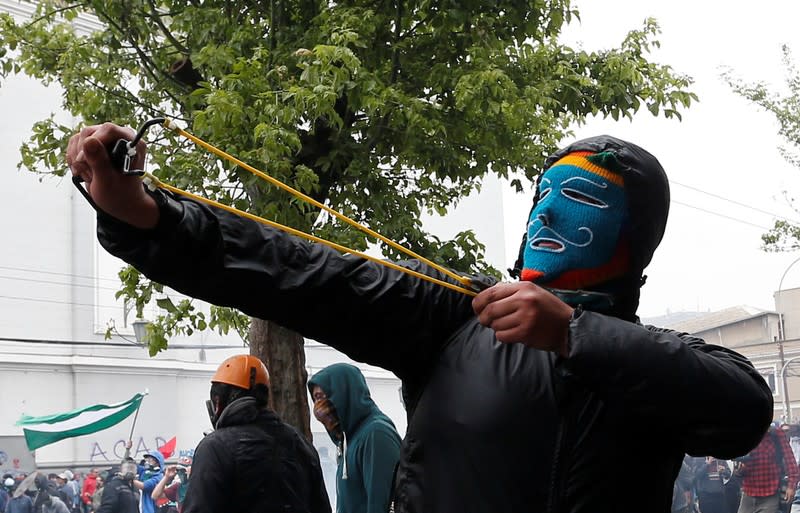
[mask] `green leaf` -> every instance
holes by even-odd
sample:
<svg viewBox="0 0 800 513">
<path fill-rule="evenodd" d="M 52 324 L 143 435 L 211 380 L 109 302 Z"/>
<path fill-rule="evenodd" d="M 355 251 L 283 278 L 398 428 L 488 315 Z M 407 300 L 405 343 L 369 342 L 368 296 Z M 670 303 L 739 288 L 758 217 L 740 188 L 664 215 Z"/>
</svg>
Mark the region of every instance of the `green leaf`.
<svg viewBox="0 0 800 513">
<path fill-rule="evenodd" d="M 167 298 L 163 298 L 161 299 L 157 299 L 156 303 L 157 303 L 158 307 L 166 310 L 171 313 L 175 313 L 179 310 L 175 306 L 171 299 Z"/>
</svg>

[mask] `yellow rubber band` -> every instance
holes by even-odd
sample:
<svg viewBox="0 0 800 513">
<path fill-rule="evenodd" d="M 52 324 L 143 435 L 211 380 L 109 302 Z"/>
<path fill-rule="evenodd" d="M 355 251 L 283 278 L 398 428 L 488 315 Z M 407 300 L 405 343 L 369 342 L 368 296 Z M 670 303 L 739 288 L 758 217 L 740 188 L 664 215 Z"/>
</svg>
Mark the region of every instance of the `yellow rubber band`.
<svg viewBox="0 0 800 513">
<path fill-rule="evenodd" d="M 369 235 L 382 241 L 391 247 L 407 255 L 424 263 L 450 277 L 468 288 L 472 285 L 472 280 L 467 277 L 461 276 L 425 258 L 350 218 L 280 181 L 225 152 L 184 130 L 168 119 L 164 123 L 164 127 L 172 130 L 210 152 L 246 170 L 268 182 L 313 205 Z"/>
<path fill-rule="evenodd" d="M 418 272 L 404 267 L 390 261 L 380 259 L 327 240 L 258 216 L 172 186 L 163 182 L 150 173 L 144 173 L 143 178 L 149 187 L 155 186 L 163 189 L 221 209 L 296 236 L 328 246 L 343 253 L 351 254 L 421 279 L 473 297 L 478 294 L 474 291 Z"/>
</svg>

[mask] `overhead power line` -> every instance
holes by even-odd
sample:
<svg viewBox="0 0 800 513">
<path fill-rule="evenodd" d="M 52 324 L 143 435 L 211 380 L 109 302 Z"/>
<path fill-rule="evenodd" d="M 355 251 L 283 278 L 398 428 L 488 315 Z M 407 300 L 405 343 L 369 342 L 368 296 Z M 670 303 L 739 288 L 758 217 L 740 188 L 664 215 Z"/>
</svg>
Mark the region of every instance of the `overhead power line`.
<svg viewBox="0 0 800 513">
<path fill-rule="evenodd" d="M 41 279 L 26 278 L 20 277 L 0 276 L 1 279 L 30 282 L 35 283 L 41 283 L 51 285 L 60 285 L 70 287 L 84 287 L 99 290 L 117 291 L 120 288 L 97 286 L 93 284 L 70 283 L 62 282 L 58 282 Z"/>
<path fill-rule="evenodd" d="M 77 346 L 95 346 L 118 347 L 138 347 L 138 344 L 124 344 L 112 342 L 86 341 L 52 340 L 20 338 L 0 337 L 0 342 L 17 342 L 29 344 L 47 344 Z M 168 349 L 229 349 L 241 346 L 238 344 L 222 345 L 220 344 L 170 344 Z"/>
<path fill-rule="evenodd" d="M 108 281 L 118 283 L 120 280 L 113 278 L 106 278 L 100 277 L 59 272 L 37 269 L 6 266 L 0 266 L 0 269 L 34 273 L 39 273 L 43 274 L 85 279 L 90 280 L 95 280 Z"/>
<path fill-rule="evenodd" d="M 93 308 L 119 309 L 123 306 L 120 305 L 100 305 L 62 301 L 54 299 L 35 298 L 16 296 L 12 296 L 0 295 L 0 299 L 4 299 L 22 301 L 40 302 L 44 303 L 57 304 L 80 307 Z"/>
<path fill-rule="evenodd" d="M 670 182 L 685 188 L 722 200 L 733 204 L 739 206 L 761 213 L 789 222 L 795 224 L 800 224 L 800 221 L 794 220 L 778 214 L 735 200 L 689 185 L 678 182 L 674 180 L 670 180 Z M 717 215 L 723 215 L 710 211 L 710 213 Z"/>
<path fill-rule="evenodd" d="M 705 213 L 723 218 L 740 223 L 761 229 L 767 231 L 771 229 L 771 227 L 767 227 L 760 225 L 724 214 L 715 211 L 692 205 L 673 199 L 671 202 L 677 204 L 700 211 Z"/>
</svg>

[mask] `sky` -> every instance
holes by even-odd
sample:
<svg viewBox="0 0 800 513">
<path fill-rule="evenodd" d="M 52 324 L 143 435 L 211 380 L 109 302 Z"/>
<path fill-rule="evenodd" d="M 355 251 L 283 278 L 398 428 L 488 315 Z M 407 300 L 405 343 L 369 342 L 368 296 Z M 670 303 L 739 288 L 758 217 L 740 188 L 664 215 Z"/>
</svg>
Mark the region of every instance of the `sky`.
<svg viewBox="0 0 800 513">
<path fill-rule="evenodd" d="M 786 0 L 744 4 L 748 9 L 737 9 L 729 1 L 586 0 L 573 2 L 581 14 L 581 23 L 573 23 L 565 33 L 563 41 L 592 51 L 619 45 L 628 31 L 641 28 L 646 17 L 656 17 L 662 30 L 661 48 L 649 57 L 695 79 L 692 89 L 701 99 L 683 112 L 683 122 L 654 117 L 648 112 L 635 116 L 633 122 L 595 119 L 576 129 L 572 140 L 605 133 L 634 142 L 658 157 L 671 182 L 672 203 L 666 234 L 647 271 L 648 280 L 642 291 L 639 316 L 653 317 L 679 311 L 712 311 L 738 305 L 748 305 L 769 310 L 774 308 L 773 295 L 788 267 L 800 257 L 800 252 L 775 254 L 761 250 L 761 235 L 773 225 L 776 215 L 800 222 L 800 215 L 788 206 L 782 191 L 800 191 L 800 170 L 785 162 L 778 149 L 783 144 L 773 117 L 732 92 L 719 76 L 726 67 L 747 82 L 765 81 L 780 89 L 784 82 L 781 46 L 787 44 L 795 51 L 800 64 L 800 34 L 795 25 L 800 16 L 800 2 Z M 532 198 L 531 192 L 518 195 L 508 188 L 504 190 L 504 225 L 507 259 L 516 254 Z M 782 289 L 800 287 L 800 261 L 785 274 Z"/>
</svg>

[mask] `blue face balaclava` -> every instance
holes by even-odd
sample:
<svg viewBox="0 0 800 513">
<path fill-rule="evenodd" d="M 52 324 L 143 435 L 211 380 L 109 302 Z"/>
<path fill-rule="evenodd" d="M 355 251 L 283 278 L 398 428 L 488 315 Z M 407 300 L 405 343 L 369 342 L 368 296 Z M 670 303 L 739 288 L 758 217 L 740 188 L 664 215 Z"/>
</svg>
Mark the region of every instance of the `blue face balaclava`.
<svg viewBox="0 0 800 513">
<path fill-rule="evenodd" d="M 635 320 L 640 288 L 645 280 L 643 271 L 650 261 L 665 231 L 670 201 L 669 184 L 663 168 L 654 156 L 635 144 L 607 135 L 600 135 L 576 141 L 559 150 L 546 159 L 544 169 L 548 182 L 542 180 L 534 198 L 533 212 L 529 219 L 516 262 L 510 272 L 511 276 L 534 281 L 548 288 L 570 305 L 583 307 L 627 320 Z M 601 188 L 583 181 L 569 178 L 583 178 L 600 183 Z M 550 223 L 550 230 L 540 230 L 542 221 Z M 574 223 L 567 223 L 563 217 L 567 213 Z M 568 168 L 558 170 L 562 164 Z"/>
<path fill-rule="evenodd" d="M 625 273 L 628 265 L 626 241 L 622 234 L 628 210 L 623 176 L 618 172 L 619 164 L 612 152 L 573 152 L 556 161 L 541 177 L 538 184 L 538 200 L 528 219 L 526 244 L 524 249 L 521 279 L 559 289 L 576 290 L 608 281 Z"/>
</svg>

